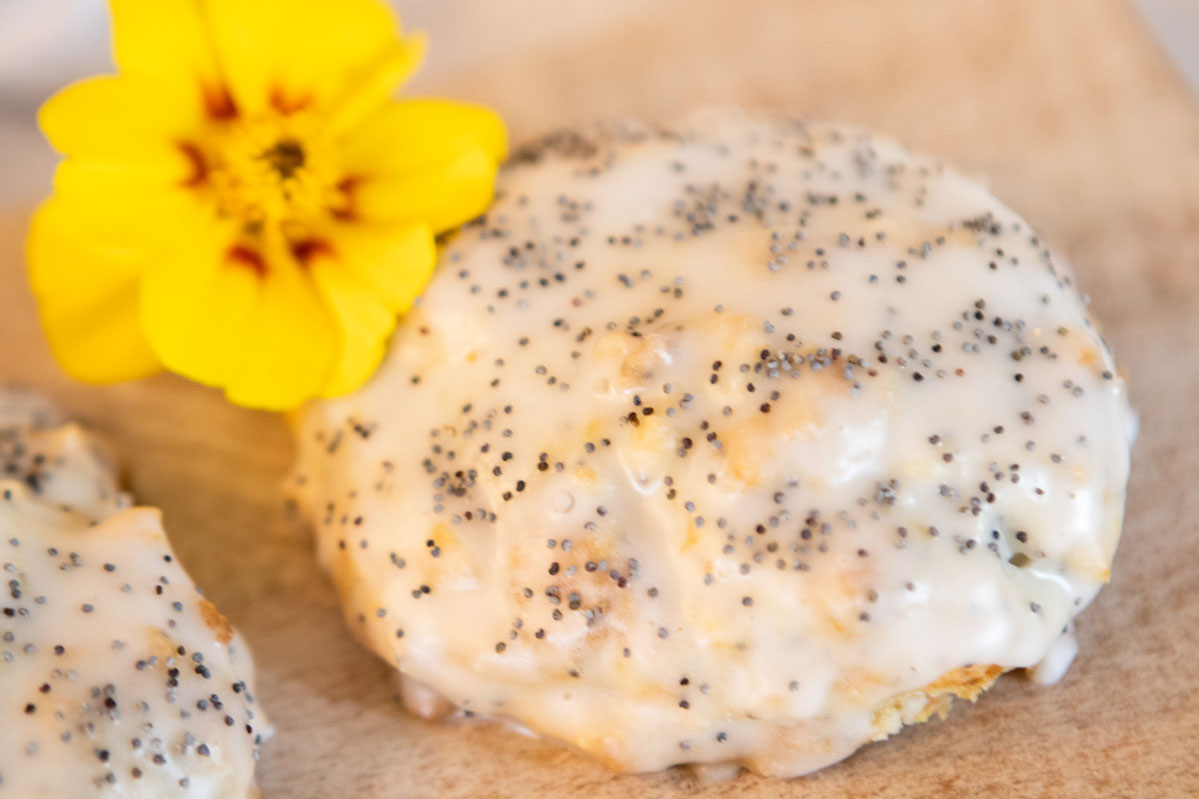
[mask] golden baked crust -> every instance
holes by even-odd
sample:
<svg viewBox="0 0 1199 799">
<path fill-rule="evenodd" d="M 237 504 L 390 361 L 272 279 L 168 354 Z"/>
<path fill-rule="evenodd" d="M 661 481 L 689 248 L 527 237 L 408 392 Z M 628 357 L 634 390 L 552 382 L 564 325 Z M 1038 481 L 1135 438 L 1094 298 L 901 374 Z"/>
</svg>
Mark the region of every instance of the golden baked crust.
<svg viewBox="0 0 1199 799">
<path fill-rule="evenodd" d="M 952 670 L 922 688 L 896 695 L 875 709 L 873 723 L 875 740 L 881 740 L 900 731 L 904 725 L 923 722 L 936 715 L 943 719 L 947 717 L 954 696 L 974 702 L 1008 669 L 998 665 L 980 665 L 974 664 Z"/>
</svg>

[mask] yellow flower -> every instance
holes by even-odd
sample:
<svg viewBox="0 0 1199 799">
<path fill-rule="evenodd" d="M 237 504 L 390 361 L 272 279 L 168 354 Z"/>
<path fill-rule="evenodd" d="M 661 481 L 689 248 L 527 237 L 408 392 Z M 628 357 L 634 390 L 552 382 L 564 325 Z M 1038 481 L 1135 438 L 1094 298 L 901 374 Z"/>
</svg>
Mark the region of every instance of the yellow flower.
<svg viewBox="0 0 1199 799">
<path fill-rule="evenodd" d="M 283 410 L 311 397 L 348 393 L 376 369 L 397 316 L 408 309 L 433 270 L 436 235 L 482 212 L 491 199 L 497 165 L 506 152 L 503 122 L 488 109 L 440 100 L 391 101 L 388 96 L 418 67 L 425 45 L 419 36 L 403 36 L 387 5 L 376 0 L 111 0 L 117 75 L 92 78 L 65 88 L 42 107 L 39 121 L 49 141 L 66 156 L 56 171 L 54 194 L 36 212 L 27 242 L 30 276 L 50 345 L 68 374 L 99 383 L 141 377 L 165 367 L 201 383 L 223 387 L 232 402 Z"/>
</svg>

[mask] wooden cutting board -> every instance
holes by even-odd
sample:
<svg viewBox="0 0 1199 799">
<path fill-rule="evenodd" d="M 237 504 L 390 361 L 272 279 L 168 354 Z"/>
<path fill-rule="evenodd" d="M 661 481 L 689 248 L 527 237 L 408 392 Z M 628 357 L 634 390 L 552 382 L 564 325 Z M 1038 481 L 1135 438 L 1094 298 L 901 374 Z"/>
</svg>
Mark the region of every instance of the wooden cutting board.
<svg viewBox="0 0 1199 799">
<path fill-rule="evenodd" d="M 743 776 L 735 781 L 697 786 L 684 774 L 614 775 L 572 752 L 485 726 L 445 727 L 409 718 L 396 703 L 389 672 L 345 633 L 331 587 L 314 565 L 308 533 L 286 508 L 279 488 L 292 455 L 283 419 L 228 406 L 218 394 L 168 376 L 103 389 L 72 384 L 57 371 L 42 341 L 22 272 L 21 252 L 27 208 L 0 219 L 0 379 L 16 378 L 43 388 L 110 438 L 127 460 L 129 482 L 141 501 L 161 507 L 183 564 L 249 638 L 260 667 L 260 696 L 279 730 L 261 761 L 260 783 L 268 799 L 443 797 L 919 797 L 1178 797 L 1199 795 L 1199 108 L 1128 3 L 1121 0 L 708 1 L 698 0 L 492 3 L 482 0 L 404 2 L 406 23 L 432 33 L 433 55 L 415 90 L 489 102 L 508 116 L 516 140 L 565 123 L 618 114 L 666 120 L 697 104 L 738 103 L 860 122 L 889 132 L 977 173 L 1072 259 L 1130 381 L 1144 427 L 1135 452 L 1126 528 L 1111 584 L 1079 621 L 1081 654 L 1063 683 L 1047 690 L 1008 676 L 977 705 L 958 704 L 949 720 L 924 724 L 811 777 L 788 781 Z"/>
</svg>

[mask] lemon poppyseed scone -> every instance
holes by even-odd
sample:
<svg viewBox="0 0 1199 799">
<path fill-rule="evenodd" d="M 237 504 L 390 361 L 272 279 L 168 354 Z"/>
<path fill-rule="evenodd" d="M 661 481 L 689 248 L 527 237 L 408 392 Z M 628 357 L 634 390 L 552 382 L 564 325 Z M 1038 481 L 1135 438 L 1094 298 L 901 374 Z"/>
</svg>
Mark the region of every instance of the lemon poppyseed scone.
<svg viewBox="0 0 1199 799">
<path fill-rule="evenodd" d="M 0 390 L 0 689 L 0 799 L 168 798 L 241 799 L 259 795 L 253 784 L 254 761 L 265 729 L 253 699 L 253 669 L 245 644 L 175 561 L 155 509 L 129 507 L 106 458 L 79 426 L 63 423 L 56 411 L 28 394 Z"/>
<path fill-rule="evenodd" d="M 312 406 L 301 423 L 297 490 L 316 527 L 320 558 L 335 578 L 356 635 L 405 674 L 416 706 L 431 713 L 441 704 L 505 719 L 587 751 L 616 769 L 645 771 L 680 763 L 738 764 L 769 775 L 802 775 L 945 708 L 953 695 L 974 698 L 1007 669 L 1037 666 L 1044 681 L 1061 674 L 1073 654 L 1069 623 L 1107 580 L 1120 532 L 1132 426 L 1125 388 L 1065 266 L 1021 219 L 978 184 L 938 163 L 864 130 L 719 113 L 674 130 L 555 136 L 518 154 L 502 175 L 495 207 L 448 243 L 422 303 L 403 324 L 377 377 L 356 395 Z"/>
</svg>

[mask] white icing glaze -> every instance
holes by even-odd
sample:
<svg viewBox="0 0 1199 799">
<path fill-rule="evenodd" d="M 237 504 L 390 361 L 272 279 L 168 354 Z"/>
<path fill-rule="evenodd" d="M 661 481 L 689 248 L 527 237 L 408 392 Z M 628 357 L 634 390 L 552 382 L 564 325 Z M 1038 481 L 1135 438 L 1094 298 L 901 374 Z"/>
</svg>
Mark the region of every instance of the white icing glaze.
<svg viewBox="0 0 1199 799">
<path fill-rule="evenodd" d="M 58 414 L 28 397 L 0 391 L 0 648 L 0 799 L 164 798 L 241 799 L 259 795 L 253 785 L 254 764 L 266 727 L 253 698 L 253 668 L 247 648 L 175 560 L 155 509 L 127 508 L 108 463 L 77 425 L 57 426 Z"/>
<path fill-rule="evenodd" d="M 16 479 L 45 503 L 68 507 L 95 520 L 99 520 L 130 504 L 129 497 L 118 489 L 115 469 L 107 452 L 77 424 L 66 422 L 57 408 L 35 393 L 15 387 L 0 387 L 0 479 Z"/>
<path fill-rule="evenodd" d="M 1065 675 L 1077 654 L 1079 647 L 1071 625 L 1050 645 L 1043 658 L 1029 670 L 1029 677 L 1036 683 L 1040 685 L 1052 685 L 1060 681 Z"/>
<path fill-rule="evenodd" d="M 932 683 L 965 681 L 965 667 L 1023 668 L 1037 663 L 1106 580 L 1119 536 L 1131 434 L 1125 388 L 1062 263 L 1017 216 L 980 186 L 941 164 L 859 129 L 719 114 L 691 121 L 684 131 L 557 137 L 520 155 L 503 173 L 495 207 L 448 244 L 422 303 L 402 325 L 379 374 L 358 394 L 312 406 L 301 423 L 297 490 L 317 529 L 319 556 L 339 584 L 354 632 L 402 671 L 474 714 L 508 717 L 628 770 L 655 770 L 680 762 L 739 763 L 768 774 L 797 775 L 841 759 L 863 743 L 931 713 Z"/>
</svg>

